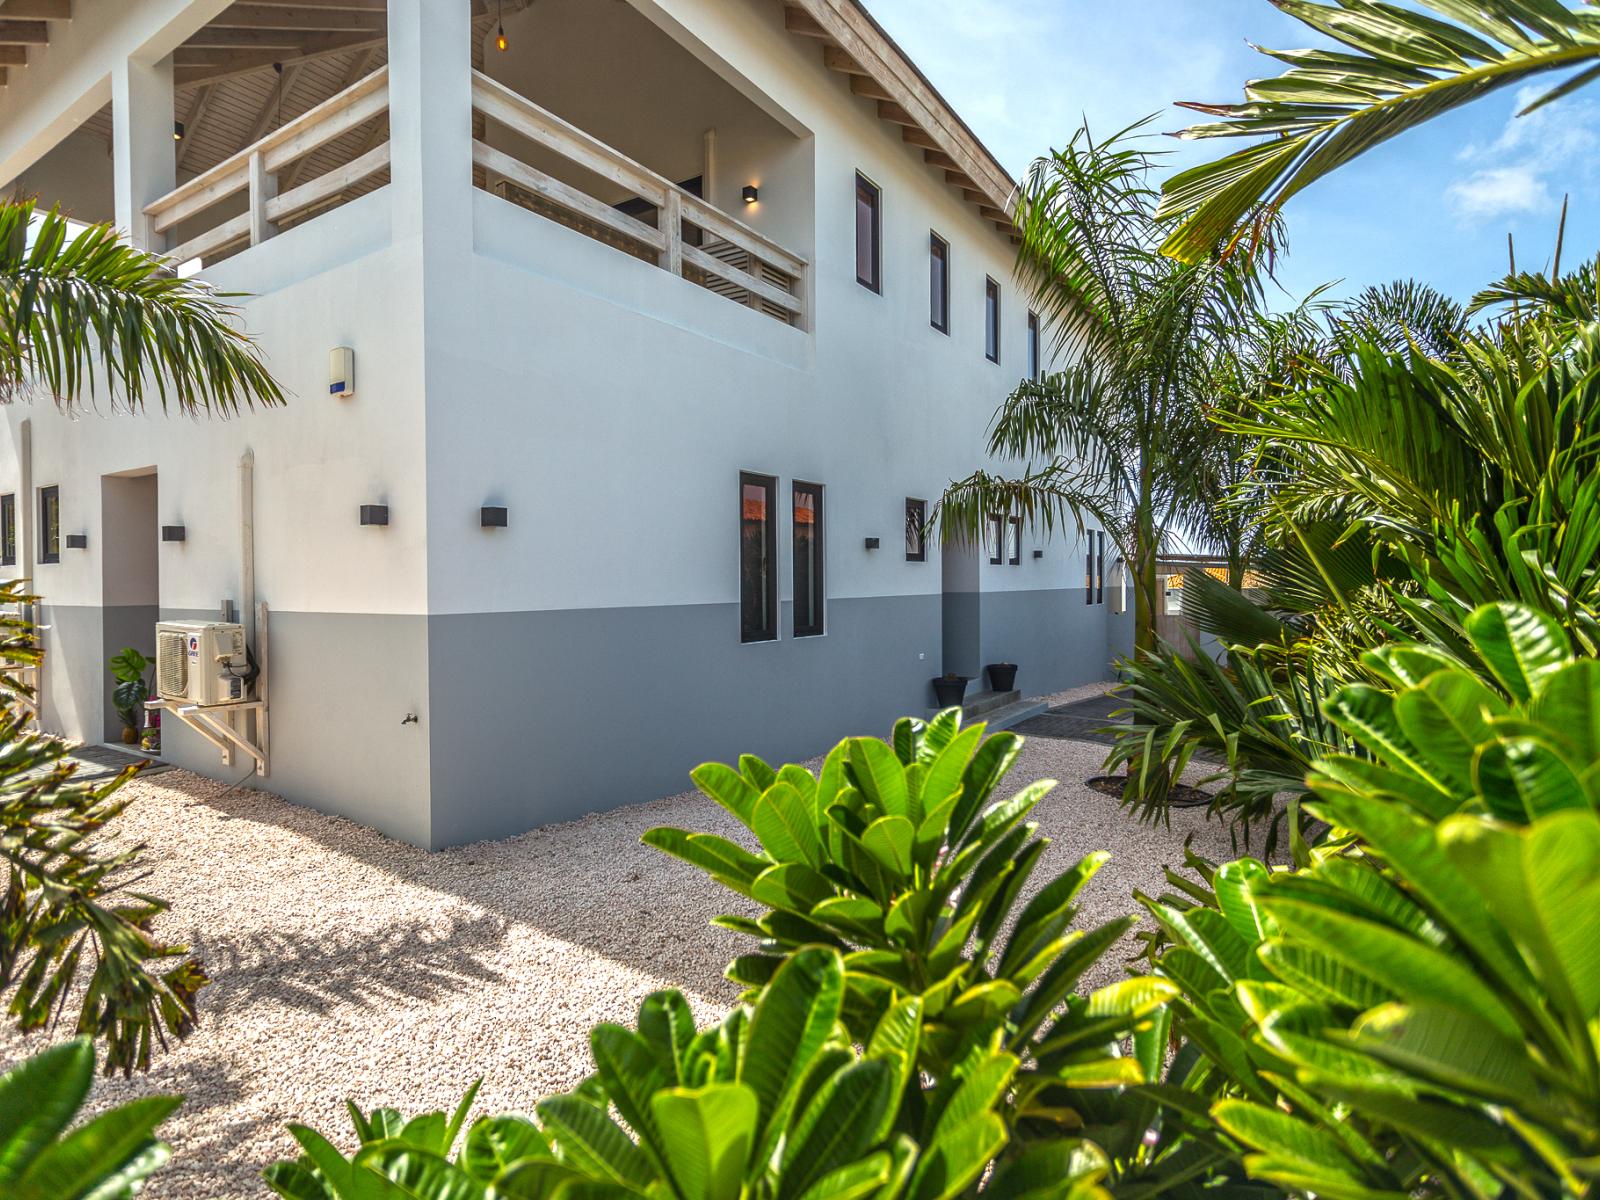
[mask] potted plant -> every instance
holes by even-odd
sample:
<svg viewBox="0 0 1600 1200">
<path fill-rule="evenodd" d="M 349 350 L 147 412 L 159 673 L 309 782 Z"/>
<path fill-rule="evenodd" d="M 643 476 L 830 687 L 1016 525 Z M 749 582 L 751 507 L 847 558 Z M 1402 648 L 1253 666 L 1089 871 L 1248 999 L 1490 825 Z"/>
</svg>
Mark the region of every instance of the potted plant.
<svg viewBox="0 0 1600 1200">
<path fill-rule="evenodd" d="M 988 664 L 985 668 L 993 691 L 1002 693 L 1014 690 L 1017 664 L 1008 662 Z"/>
<path fill-rule="evenodd" d="M 937 704 L 940 709 L 961 706 L 968 678 L 950 673 L 932 679 L 931 683 L 935 693 Z"/>
<path fill-rule="evenodd" d="M 151 695 L 149 672 L 153 665 L 152 660 L 132 647 L 125 647 L 109 660 L 109 669 L 117 682 L 112 694 L 113 706 L 123 723 L 122 742 L 131 745 L 139 743 L 145 703 Z"/>
</svg>

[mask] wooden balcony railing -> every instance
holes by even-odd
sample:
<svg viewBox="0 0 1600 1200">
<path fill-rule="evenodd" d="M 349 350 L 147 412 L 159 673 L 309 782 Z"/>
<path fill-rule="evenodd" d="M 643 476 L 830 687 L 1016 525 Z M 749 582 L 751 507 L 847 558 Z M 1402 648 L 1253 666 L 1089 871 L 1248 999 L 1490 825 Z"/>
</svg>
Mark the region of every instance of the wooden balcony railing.
<svg viewBox="0 0 1600 1200">
<path fill-rule="evenodd" d="M 474 167 L 500 177 L 494 191 L 513 201 L 790 325 L 805 325 L 805 259 L 478 71 L 473 82 L 474 112 L 571 163 L 654 210 L 654 222 L 631 214 L 474 137 Z"/>
<path fill-rule="evenodd" d="M 176 262 L 211 259 L 242 244 L 255 245 L 276 233 L 278 226 L 340 202 L 352 189 L 389 168 L 391 148 L 387 139 L 366 149 L 359 141 L 352 158 L 279 194 L 279 173 L 298 165 L 311 154 L 370 123 L 374 125 L 368 140 L 376 140 L 389 105 L 387 68 L 379 69 L 146 207 L 153 229 L 163 235 L 248 188 L 246 211 L 215 223 L 164 252 Z"/>
</svg>

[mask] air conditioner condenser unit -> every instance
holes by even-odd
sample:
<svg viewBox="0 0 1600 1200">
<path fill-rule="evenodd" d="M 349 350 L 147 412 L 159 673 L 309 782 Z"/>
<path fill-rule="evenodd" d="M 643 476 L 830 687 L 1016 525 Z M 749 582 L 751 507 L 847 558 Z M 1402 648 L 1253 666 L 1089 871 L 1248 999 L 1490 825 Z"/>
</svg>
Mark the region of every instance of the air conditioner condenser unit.
<svg viewBox="0 0 1600 1200">
<path fill-rule="evenodd" d="M 243 626 L 236 623 L 212 622 L 161 622 L 156 626 L 156 691 L 162 699 L 206 706 L 238 703 L 247 699 L 245 687 L 249 669 Z"/>
</svg>

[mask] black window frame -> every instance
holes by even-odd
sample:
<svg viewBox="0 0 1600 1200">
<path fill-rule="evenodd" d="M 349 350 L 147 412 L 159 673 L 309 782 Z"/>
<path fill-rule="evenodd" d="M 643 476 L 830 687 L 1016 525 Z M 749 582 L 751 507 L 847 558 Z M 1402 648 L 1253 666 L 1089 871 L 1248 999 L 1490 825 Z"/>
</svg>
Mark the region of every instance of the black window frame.
<svg viewBox="0 0 1600 1200">
<path fill-rule="evenodd" d="M 1094 575 L 1095 561 L 1095 531 L 1086 531 L 1085 587 L 1086 605 L 1093 605 L 1095 601 Z"/>
<path fill-rule="evenodd" d="M 778 563 L 776 502 L 778 481 L 776 477 L 741 470 L 739 477 L 739 595 L 741 644 L 774 641 L 778 639 Z M 759 568 L 765 587 L 764 626 L 754 626 L 749 623 L 746 590 L 747 553 L 745 507 L 745 488 L 751 486 L 763 488 L 765 492 L 765 523 L 766 558 Z"/>
<path fill-rule="evenodd" d="M 905 501 L 906 533 L 906 562 L 927 562 L 927 501 L 923 499 L 907 497 Z M 914 553 L 911 547 L 914 530 L 917 548 Z"/>
<path fill-rule="evenodd" d="M 947 336 L 951 333 L 950 243 L 930 229 L 929 253 L 930 275 L 930 327 Z"/>
<path fill-rule="evenodd" d="M 15 493 L 0 494 L 0 566 L 15 566 L 17 559 L 17 542 L 16 497 Z"/>
<path fill-rule="evenodd" d="M 987 533 L 991 544 L 989 558 L 990 565 L 1002 565 L 1004 556 L 1005 519 L 1002 514 L 990 513 L 987 519 Z"/>
<path fill-rule="evenodd" d="M 855 242 L 856 282 L 875 294 L 882 295 L 882 189 L 858 170 L 855 174 Z M 862 258 L 860 208 L 864 191 L 871 195 L 870 252 L 872 276 L 868 279 L 862 276 L 860 266 Z"/>
<path fill-rule="evenodd" d="M 818 637 L 825 633 L 826 618 L 824 504 L 825 485 L 794 479 L 791 486 L 792 595 L 794 620 L 793 637 Z M 802 597 L 801 592 L 802 558 L 797 516 L 799 509 L 798 501 L 803 494 L 812 498 L 812 538 L 814 543 L 813 560 L 810 566 L 810 595 L 808 599 L 813 619 L 802 625 L 801 618 Z"/>
<path fill-rule="evenodd" d="M 1021 517 L 1014 515 L 1007 518 L 1005 530 L 1008 552 L 1006 556 L 1007 565 L 1018 566 L 1021 562 Z"/>
<path fill-rule="evenodd" d="M 1042 366 L 1042 358 L 1040 340 L 1040 324 L 1037 312 L 1030 309 L 1027 315 L 1027 324 L 1028 376 L 1030 380 L 1037 381 L 1041 378 Z"/>
<path fill-rule="evenodd" d="M 1097 533 L 1096 591 L 1096 604 L 1104 604 L 1106 534 L 1103 530 Z"/>
<path fill-rule="evenodd" d="M 39 488 L 40 550 L 39 563 L 44 564 L 56 564 L 60 562 L 60 485 L 50 485 Z M 50 520 L 52 507 L 54 511 L 54 529 Z"/>
<path fill-rule="evenodd" d="M 991 277 L 985 277 L 985 356 L 988 361 L 997 364 L 1001 363 L 1001 295 L 1000 284 Z"/>
</svg>

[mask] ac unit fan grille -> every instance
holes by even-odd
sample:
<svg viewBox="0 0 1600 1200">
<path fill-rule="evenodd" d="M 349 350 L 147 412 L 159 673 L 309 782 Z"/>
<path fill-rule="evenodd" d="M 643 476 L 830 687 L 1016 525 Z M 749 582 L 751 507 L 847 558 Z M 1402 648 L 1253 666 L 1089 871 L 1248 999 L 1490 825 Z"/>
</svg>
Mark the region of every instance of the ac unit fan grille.
<svg viewBox="0 0 1600 1200">
<path fill-rule="evenodd" d="M 157 689 L 160 696 L 166 699 L 185 699 L 187 692 L 187 651 L 185 634 L 173 631 L 158 632 L 157 643 Z"/>
</svg>

